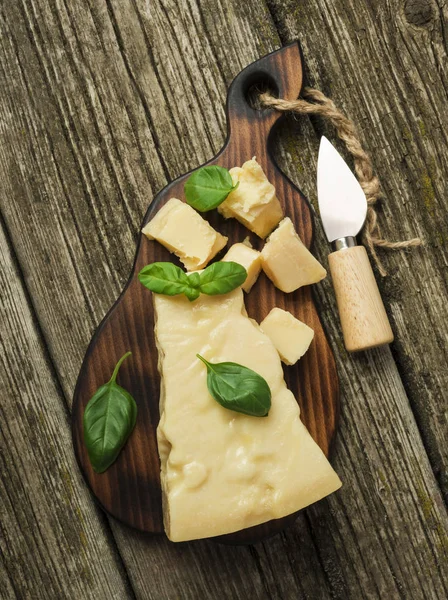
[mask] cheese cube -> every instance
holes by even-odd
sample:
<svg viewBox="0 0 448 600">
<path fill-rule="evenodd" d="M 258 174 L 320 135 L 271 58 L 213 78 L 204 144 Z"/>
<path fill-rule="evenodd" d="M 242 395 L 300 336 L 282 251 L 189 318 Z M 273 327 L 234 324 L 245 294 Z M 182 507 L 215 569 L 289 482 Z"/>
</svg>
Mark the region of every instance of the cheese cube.
<svg viewBox="0 0 448 600">
<path fill-rule="evenodd" d="M 342 484 L 325 456 L 300 419 L 300 408 L 293 394 L 286 386 L 278 353 L 267 335 L 247 317 L 241 287 L 227 294 L 214 296 L 201 295 L 193 304 L 182 296 L 153 295 L 156 318 L 155 336 L 159 354 L 159 367 L 162 379 L 160 390 L 160 421 L 157 432 L 160 459 L 164 522 L 167 537 L 177 542 L 226 534 L 291 514 L 326 496 L 339 488 Z M 260 418 L 246 415 L 224 408 L 212 398 L 207 388 L 207 372 L 196 353 L 213 362 L 232 361 L 251 368 L 264 377 L 272 391 L 272 404 L 268 417 Z"/>
<path fill-rule="evenodd" d="M 289 218 L 285 218 L 270 236 L 261 253 L 262 268 L 277 288 L 285 292 L 291 292 L 305 285 L 316 283 L 326 277 L 326 271 L 301 241 L 294 228 L 293 224 Z"/>
<path fill-rule="evenodd" d="M 248 274 L 246 279 L 242 287 L 243 290 L 248 293 L 256 281 L 261 270 L 261 263 L 260 252 L 254 249 L 243 242 L 232 245 L 226 254 L 222 259 L 222 261 L 235 262 L 245 267 Z"/>
<path fill-rule="evenodd" d="M 141 230 L 150 240 L 155 239 L 172 252 L 178 256 L 188 271 L 198 270 L 205 267 L 208 263 L 226 244 L 228 238 L 220 234 L 189 205 L 173 197 L 162 207 L 151 221 Z"/>
<path fill-rule="evenodd" d="M 254 158 L 245 162 L 242 167 L 233 167 L 230 171 L 234 185 L 239 182 L 238 186 L 217 209 L 226 218 L 234 217 L 260 237 L 264 239 L 275 227 L 283 217 L 283 211 L 275 193 L 275 188 L 268 180 L 261 167 Z"/>
<path fill-rule="evenodd" d="M 289 312 L 276 307 L 272 309 L 265 319 L 260 324 L 261 329 L 268 336 L 277 350 L 283 362 L 288 365 L 293 365 L 306 353 L 314 337 L 314 331 L 304 323 L 297 319 Z"/>
</svg>

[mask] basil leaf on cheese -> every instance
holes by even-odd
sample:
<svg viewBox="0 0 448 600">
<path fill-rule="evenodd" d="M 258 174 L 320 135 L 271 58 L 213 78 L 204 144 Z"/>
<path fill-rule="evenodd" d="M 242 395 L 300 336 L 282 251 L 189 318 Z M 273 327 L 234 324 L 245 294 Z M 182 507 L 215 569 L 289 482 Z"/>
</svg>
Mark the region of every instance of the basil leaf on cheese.
<svg viewBox="0 0 448 600">
<path fill-rule="evenodd" d="M 196 288 L 190 287 L 186 287 L 184 291 L 185 296 L 187 297 L 190 302 L 194 301 L 195 300 L 199 297 L 200 293 L 200 291 Z"/>
<path fill-rule="evenodd" d="M 189 286 L 195 289 L 199 289 L 200 287 L 200 274 L 196 272 L 192 272 L 188 277 L 188 280 Z"/>
<path fill-rule="evenodd" d="M 241 265 L 232 261 L 226 262 L 221 261 L 212 264 L 200 273 L 200 291 L 208 295 L 218 295 L 227 293 L 231 291 L 244 283 L 247 277 L 247 270 Z"/>
<path fill-rule="evenodd" d="M 146 287 L 152 291 L 158 293 L 172 296 L 185 293 L 185 290 L 191 287 L 189 278 L 185 272 L 179 267 L 170 262 L 156 262 L 144 267 L 140 272 L 138 276 L 139 281 Z"/>
<path fill-rule="evenodd" d="M 184 191 L 187 203 L 200 212 L 207 212 L 217 207 L 226 199 L 230 192 L 238 187 L 239 181 L 235 186 L 229 172 L 226 168 L 215 165 L 210 165 L 198 169 L 192 173 L 186 182 L 184 187 Z"/>
<path fill-rule="evenodd" d="M 132 354 L 128 352 L 118 361 L 110 380 L 99 388 L 88 402 L 83 415 L 84 438 L 90 461 L 95 472 L 101 473 L 108 469 L 115 461 L 124 445 L 132 432 L 136 422 L 137 412 L 137 406 L 133 397 L 115 382 L 121 365 L 126 358 Z"/>
<path fill-rule="evenodd" d="M 141 270 L 138 276 L 140 282 L 153 292 L 171 296 L 183 294 L 191 301 L 196 300 L 201 293 L 212 295 L 225 294 L 243 284 L 247 277 L 247 270 L 236 262 L 217 262 L 209 266 L 200 273 L 194 272 L 188 275 L 179 267 L 169 262 L 157 262 L 146 266 Z"/>
<path fill-rule="evenodd" d="M 212 397 L 225 408 L 251 416 L 263 417 L 268 416 L 271 405 L 271 392 L 269 386 L 264 378 L 254 371 L 237 363 L 230 362 L 210 363 L 197 353 L 197 357 L 207 366 L 207 386 Z"/>
</svg>

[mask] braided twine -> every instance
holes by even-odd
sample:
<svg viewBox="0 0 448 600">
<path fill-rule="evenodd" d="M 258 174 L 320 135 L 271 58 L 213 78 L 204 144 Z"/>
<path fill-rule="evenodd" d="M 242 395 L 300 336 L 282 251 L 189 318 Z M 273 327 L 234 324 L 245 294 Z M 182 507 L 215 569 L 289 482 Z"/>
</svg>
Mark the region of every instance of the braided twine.
<svg viewBox="0 0 448 600">
<path fill-rule="evenodd" d="M 319 115 L 329 120 L 335 128 L 338 136 L 344 143 L 354 159 L 355 171 L 361 186 L 366 195 L 368 206 L 367 216 L 362 235 L 364 243 L 368 248 L 381 275 L 385 277 L 387 273 L 376 251 L 377 247 L 392 250 L 404 249 L 422 245 L 421 238 L 416 238 L 404 241 L 391 242 L 383 238 L 377 220 L 377 214 L 374 206 L 381 194 L 379 179 L 374 175 L 370 157 L 362 148 L 355 125 L 336 106 L 333 101 L 318 90 L 305 87 L 302 93 L 303 98 L 291 101 L 276 98 L 265 92 L 259 97 L 264 106 L 273 108 L 279 111 L 310 115 Z"/>
</svg>

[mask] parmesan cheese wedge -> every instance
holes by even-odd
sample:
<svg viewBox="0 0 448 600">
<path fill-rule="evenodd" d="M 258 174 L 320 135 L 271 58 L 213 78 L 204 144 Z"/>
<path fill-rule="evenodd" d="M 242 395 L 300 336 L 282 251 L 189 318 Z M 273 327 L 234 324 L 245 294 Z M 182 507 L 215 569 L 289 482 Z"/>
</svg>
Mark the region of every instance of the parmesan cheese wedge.
<svg viewBox="0 0 448 600">
<path fill-rule="evenodd" d="M 278 353 L 269 338 L 246 315 L 242 289 L 238 288 L 229 294 L 218 296 L 202 296 L 192 303 L 182 296 L 172 297 L 154 294 L 156 321 L 155 331 L 161 377 L 160 420 L 157 433 L 160 459 L 165 531 L 170 540 L 177 542 L 226 534 L 291 514 L 330 494 L 341 486 L 339 478 L 300 420 L 300 409 L 292 393 L 286 386 Z M 221 407 L 208 393 L 205 367 L 196 357 L 197 352 L 211 362 L 233 361 L 253 369 L 266 379 L 272 394 L 272 405 L 268 417 L 251 417 Z"/>
</svg>

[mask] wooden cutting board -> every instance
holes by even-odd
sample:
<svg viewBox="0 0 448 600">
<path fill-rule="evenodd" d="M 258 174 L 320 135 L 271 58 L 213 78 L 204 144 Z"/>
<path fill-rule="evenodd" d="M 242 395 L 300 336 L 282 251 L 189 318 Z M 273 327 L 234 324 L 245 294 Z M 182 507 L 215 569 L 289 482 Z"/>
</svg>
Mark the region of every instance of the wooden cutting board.
<svg viewBox="0 0 448 600">
<path fill-rule="evenodd" d="M 151 293 L 138 282 L 137 275 L 144 265 L 157 261 L 175 261 L 174 256 L 157 243 L 140 235 L 135 261 L 130 278 L 123 292 L 98 328 L 88 348 L 75 388 L 72 418 L 73 443 L 79 465 L 94 495 L 104 510 L 127 525 L 152 534 L 163 532 L 159 467 L 156 438 L 160 379 L 157 368 L 158 357 L 154 339 L 154 319 Z M 313 225 L 309 204 L 303 195 L 278 168 L 271 155 L 272 132 L 281 115 L 271 110 L 256 110 L 248 100 L 251 88 L 268 86 L 282 98 L 293 99 L 298 97 L 302 84 L 302 63 L 298 44 L 294 43 L 251 64 L 236 77 L 229 90 L 227 101 L 228 134 L 226 142 L 220 153 L 206 164 L 218 164 L 228 168 L 241 165 L 255 155 L 275 189 L 286 214 L 292 219 L 303 242 L 309 247 L 312 241 Z M 286 382 L 300 403 L 302 419 L 313 437 L 327 456 L 336 431 L 339 409 L 338 379 L 333 355 L 323 330 L 313 299 L 310 286 L 289 294 L 281 293 L 263 274 L 246 298 L 248 315 L 260 322 L 274 306 L 286 309 L 315 330 L 315 337 L 307 354 L 294 366 L 284 368 Z M 121 367 L 118 380 L 134 397 L 138 406 L 137 424 L 129 440 L 115 463 L 104 474 L 96 474 L 91 467 L 83 440 L 82 417 L 86 404 L 97 388 L 108 380 L 118 359 L 129 349 L 133 354 Z M 296 514 L 219 538 L 224 543 L 247 543 L 257 541 L 278 532 L 295 520 Z M 229 237 L 229 245 L 244 239 L 250 233 L 234 219 L 224 220 L 215 210 L 205 215 L 217 230 Z M 155 197 L 146 215 L 142 227 L 152 218 L 166 201 L 173 197 L 184 199 L 183 188 L 187 174 L 170 184 Z M 253 234 L 249 237 L 256 248 L 262 248 L 263 242 Z"/>
</svg>

